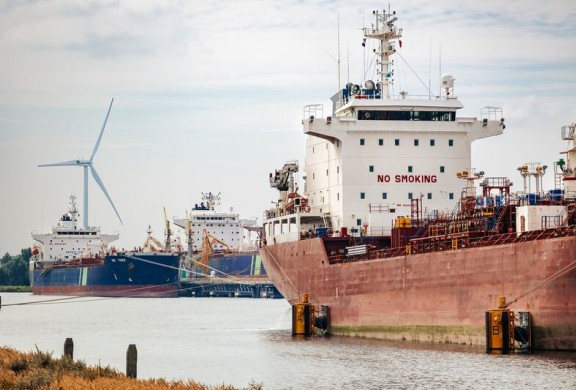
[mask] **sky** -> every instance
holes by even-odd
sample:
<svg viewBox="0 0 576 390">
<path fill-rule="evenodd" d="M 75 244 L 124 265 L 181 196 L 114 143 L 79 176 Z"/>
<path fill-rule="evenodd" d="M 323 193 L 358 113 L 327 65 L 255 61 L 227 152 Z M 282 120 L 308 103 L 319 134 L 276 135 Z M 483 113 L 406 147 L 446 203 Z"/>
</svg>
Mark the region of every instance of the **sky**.
<svg viewBox="0 0 576 390">
<path fill-rule="evenodd" d="M 204 192 L 221 193 L 221 211 L 235 210 L 244 218 L 257 218 L 261 224 L 263 212 L 278 195 L 269 185 L 268 174 L 292 159 L 304 163 L 305 141 L 301 125 L 305 104 L 324 104 L 325 117 L 331 110 L 330 98 L 347 80 L 358 84 L 374 76 L 368 74 L 369 52 L 363 52 L 361 28 L 372 23 L 372 9 L 388 7 L 387 3 L 364 1 L 281 0 L 129 1 L 120 0 L 82 1 L 1 1 L 0 10 L 0 254 L 17 254 L 34 244 L 31 232 L 48 232 L 67 209 L 70 194 L 75 194 L 82 211 L 83 171 L 77 167 L 37 167 L 44 164 L 90 157 L 112 98 L 114 102 L 94 164 L 122 219 L 122 224 L 92 177 L 89 181 L 89 221 L 107 233 L 120 233 L 116 246 L 127 249 L 144 244 L 149 224 L 157 238 L 164 237 L 164 208 L 169 219 L 185 216 Z M 403 28 L 402 48 L 395 60 L 394 91 L 424 96 L 438 89 L 440 74 L 449 73 L 455 78 L 455 93 L 464 105 L 458 116 L 479 116 L 483 106 L 502 107 L 506 128 L 502 136 L 476 141 L 472 148 L 472 168 L 486 171 L 486 176 L 511 177 L 516 192 L 524 189 L 517 167 L 527 162 L 537 162 L 551 167 L 568 145 L 560 139 L 560 128 L 576 121 L 576 6 L 570 0 L 448 1 L 407 0 L 389 5 L 398 14 L 397 26 Z M 550 171 L 544 178 L 544 188 L 553 188 L 554 176 Z"/>
</svg>

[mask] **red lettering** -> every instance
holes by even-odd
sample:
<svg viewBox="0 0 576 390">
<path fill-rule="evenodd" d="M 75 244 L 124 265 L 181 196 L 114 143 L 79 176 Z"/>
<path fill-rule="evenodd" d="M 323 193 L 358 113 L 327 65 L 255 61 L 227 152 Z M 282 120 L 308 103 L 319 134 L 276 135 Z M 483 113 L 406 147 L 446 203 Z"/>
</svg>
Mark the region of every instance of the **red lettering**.
<svg viewBox="0 0 576 390">
<path fill-rule="evenodd" d="M 394 182 L 399 183 L 436 183 L 438 179 L 436 175 L 394 175 Z M 391 178 L 389 175 L 377 175 L 377 182 L 386 182 L 386 183 L 390 182 Z"/>
</svg>

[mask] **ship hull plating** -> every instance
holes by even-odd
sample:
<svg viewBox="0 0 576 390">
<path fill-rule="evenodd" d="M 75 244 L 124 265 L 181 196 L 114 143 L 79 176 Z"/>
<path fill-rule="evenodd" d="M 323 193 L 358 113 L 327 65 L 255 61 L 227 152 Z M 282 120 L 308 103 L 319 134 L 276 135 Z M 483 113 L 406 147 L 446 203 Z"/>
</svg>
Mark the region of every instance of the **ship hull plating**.
<svg viewBox="0 0 576 390">
<path fill-rule="evenodd" d="M 330 306 L 332 333 L 336 334 L 387 339 L 485 345 L 484 312 L 496 306 L 498 296 L 505 296 L 509 302 L 527 292 L 576 259 L 576 236 L 567 237 L 521 243 L 427 253 L 353 262 L 330 264 L 321 238 L 265 246 L 260 250 L 266 270 L 280 292 L 292 303 L 299 301 L 301 293 L 307 293 L 312 303 Z M 535 349 L 576 350 L 576 271 L 574 270 L 531 292 L 509 308 L 516 311 L 528 311 L 533 315 Z"/>
<path fill-rule="evenodd" d="M 228 253 L 217 255 L 210 257 L 209 262 L 211 269 L 217 270 L 218 276 L 256 276 L 267 275 L 261 259 L 257 251 L 252 252 L 248 252 Z"/>
<path fill-rule="evenodd" d="M 60 265 L 37 262 L 31 266 L 30 276 L 33 294 L 58 295 L 133 297 L 178 297 L 179 282 L 178 277 L 180 258 L 178 254 L 166 254 L 134 253 L 128 254 L 107 255 L 99 262 L 82 260 L 82 264 L 76 265 L 68 264 Z"/>
</svg>

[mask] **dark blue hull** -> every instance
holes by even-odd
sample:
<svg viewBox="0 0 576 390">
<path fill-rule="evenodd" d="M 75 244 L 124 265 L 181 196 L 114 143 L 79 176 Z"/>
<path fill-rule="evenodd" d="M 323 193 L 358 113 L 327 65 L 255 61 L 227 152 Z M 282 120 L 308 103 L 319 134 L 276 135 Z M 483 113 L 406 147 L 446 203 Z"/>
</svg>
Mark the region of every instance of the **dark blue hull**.
<svg viewBox="0 0 576 390">
<path fill-rule="evenodd" d="M 191 264 L 192 272 L 182 271 L 181 277 L 184 279 L 206 276 L 228 277 L 263 277 L 267 276 L 265 269 L 258 251 L 253 251 L 249 252 L 223 253 L 209 255 L 211 256 L 208 259 L 208 268 L 201 266 L 201 254 L 196 254 L 193 256 L 194 262 Z"/>
<path fill-rule="evenodd" d="M 180 256 L 176 254 L 164 253 L 119 253 L 106 256 L 101 260 L 89 259 L 78 260 L 79 264 L 68 263 L 47 265 L 48 263 L 37 263 L 30 272 L 33 294 L 109 296 L 138 297 L 178 297 L 179 282 L 178 275 L 180 263 Z"/>
<path fill-rule="evenodd" d="M 224 276 L 228 275 L 233 276 L 261 276 L 266 274 L 262 261 L 258 252 L 244 252 L 240 253 L 214 255 L 209 258 L 209 264 L 212 269 L 216 270 L 217 276 Z"/>
</svg>

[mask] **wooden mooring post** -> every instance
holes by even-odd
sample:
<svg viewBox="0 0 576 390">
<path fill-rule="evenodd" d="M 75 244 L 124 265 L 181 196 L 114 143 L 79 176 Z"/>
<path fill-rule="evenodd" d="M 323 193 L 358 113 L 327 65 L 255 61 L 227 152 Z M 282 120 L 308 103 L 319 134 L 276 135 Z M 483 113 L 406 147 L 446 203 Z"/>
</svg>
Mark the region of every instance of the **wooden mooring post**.
<svg viewBox="0 0 576 390">
<path fill-rule="evenodd" d="M 137 378 L 137 349 L 135 344 L 129 344 L 126 355 L 126 376 L 132 378 Z M 74 342 L 72 338 L 66 338 L 64 345 L 64 356 L 73 359 Z"/>
<path fill-rule="evenodd" d="M 127 351 L 126 364 L 126 375 L 129 377 L 133 378 L 137 378 L 137 349 L 135 344 L 130 344 Z"/>
<path fill-rule="evenodd" d="M 69 357 L 67 358 L 73 359 L 73 354 L 74 346 L 73 339 L 71 338 L 66 338 L 64 345 L 64 356 Z"/>
</svg>

